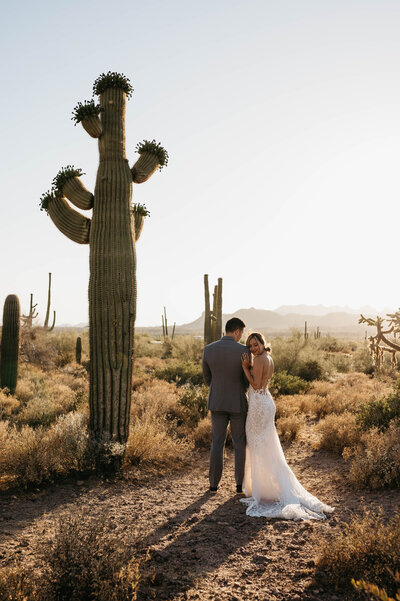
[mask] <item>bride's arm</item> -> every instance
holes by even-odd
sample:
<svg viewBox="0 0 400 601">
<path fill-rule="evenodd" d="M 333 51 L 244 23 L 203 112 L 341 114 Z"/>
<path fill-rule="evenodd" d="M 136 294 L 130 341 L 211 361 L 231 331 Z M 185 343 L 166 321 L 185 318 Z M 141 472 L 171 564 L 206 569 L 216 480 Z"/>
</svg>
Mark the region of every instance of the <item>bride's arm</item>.
<svg viewBox="0 0 400 601">
<path fill-rule="evenodd" d="M 260 357 L 255 357 L 254 360 L 252 369 L 250 369 L 250 365 L 248 355 L 244 354 L 242 357 L 242 367 L 247 379 L 254 390 L 261 388 L 263 371 L 263 363 Z"/>
</svg>

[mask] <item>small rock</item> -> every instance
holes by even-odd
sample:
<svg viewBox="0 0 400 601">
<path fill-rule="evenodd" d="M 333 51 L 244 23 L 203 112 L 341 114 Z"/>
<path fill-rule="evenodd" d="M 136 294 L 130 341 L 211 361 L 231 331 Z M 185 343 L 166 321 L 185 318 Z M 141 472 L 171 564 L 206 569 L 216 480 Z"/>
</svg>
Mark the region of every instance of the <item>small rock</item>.
<svg viewBox="0 0 400 601">
<path fill-rule="evenodd" d="M 81 486 L 85 483 L 84 482 L 83 480 L 79 480 L 76 482 L 77 486 Z"/>
</svg>

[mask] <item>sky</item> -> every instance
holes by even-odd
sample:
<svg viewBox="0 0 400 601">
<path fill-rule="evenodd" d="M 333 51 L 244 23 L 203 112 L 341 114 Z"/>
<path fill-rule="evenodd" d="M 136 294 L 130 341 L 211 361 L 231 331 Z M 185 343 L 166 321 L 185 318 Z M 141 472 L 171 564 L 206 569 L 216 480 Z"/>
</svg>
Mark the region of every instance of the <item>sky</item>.
<svg viewBox="0 0 400 601">
<path fill-rule="evenodd" d="M 135 145 L 143 139 L 157 139 L 168 149 L 170 163 L 147 182 L 133 187 L 133 201 L 146 204 L 151 213 L 137 244 L 138 326 L 158 325 L 165 305 L 170 323 L 184 324 L 197 318 L 204 309 L 203 275 L 208 272 L 211 284 L 223 277 L 223 313 L 250 307 L 265 309 L 301 303 L 398 309 L 400 302 L 398 281 L 400 117 L 400 2 L 387 0 L 221 0 L 71 1 L 66 3 L 37 0 L 4 5 L 0 27 L 1 84 L 0 107 L 1 144 L 0 149 L 0 305 L 8 294 L 18 294 L 24 313 L 29 309 L 29 295 L 33 291 L 41 324 L 45 316 L 48 273 L 53 272 L 52 303 L 59 324 L 87 322 L 88 248 L 66 239 L 39 207 L 39 200 L 60 168 L 69 163 L 84 170 L 83 183 L 93 192 L 98 162 L 97 141 L 90 138 L 79 124 L 75 128 L 70 116 L 77 102 L 91 99 L 93 81 L 103 72 L 118 71 L 129 77 L 135 90 L 126 107 L 126 152 L 131 165 L 136 161 Z"/>
</svg>

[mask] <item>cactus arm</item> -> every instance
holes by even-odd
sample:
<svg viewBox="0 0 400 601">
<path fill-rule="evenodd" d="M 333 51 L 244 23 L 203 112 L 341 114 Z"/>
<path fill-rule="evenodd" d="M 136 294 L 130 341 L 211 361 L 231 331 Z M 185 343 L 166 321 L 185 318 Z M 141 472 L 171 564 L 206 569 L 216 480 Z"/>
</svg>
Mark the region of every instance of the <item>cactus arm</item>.
<svg viewBox="0 0 400 601">
<path fill-rule="evenodd" d="M 19 350 L 20 324 L 20 304 L 17 295 L 8 295 L 4 303 L 3 316 L 3 323 L 1 339 L 0 385 L 1 388 L 7 388 L 13 395 L 17 386 Z"/>
<path fill-rule="evenodd" d="M 143 153 L 133 166 L 131 169 L 132 177 L 132 181 L 138 184 L 146 182 L 157 170 L 160 166 L 158 159 L 153 155 L 149 153 Z"/>
<path fill-rule="evenodd" d="M 138 159 L 131 169 L 132 179 L 134 183 L 142 183 L 146 181 L 159 169 L 168 164 L 168 152 L 158 143 L 154 140 L 151 141 L 145 140 L 137 145 L 136 150 L 140 155 Z"/>
<path fill-rule="evenodd" d="M 53 222 L 62 233 L 74 242 L 81 244 L 88 244 L 91 220 L 85 217 L 76 211 L 72 209 L 64 198 L 57 198 L 55 197 L 49 200 L 47 210 L 49 215 Z"/>
<path fill-rule="evenodd" d="M 84 210 L 88 210 L 93 208 L 94 197 L 92 193 L 85 188 L 79 177 L 74 177 L 65 182 L 62 192 L 77 208 Z"/>
<path fill-rule="evenodd" d="M 86 132 L 93 138 L 100 138 L 103 132 L 102 124 L 99 116 L 95 115 L 91 115 L 84 119 L 82 119 L 81 123 Z"/>
</svg>

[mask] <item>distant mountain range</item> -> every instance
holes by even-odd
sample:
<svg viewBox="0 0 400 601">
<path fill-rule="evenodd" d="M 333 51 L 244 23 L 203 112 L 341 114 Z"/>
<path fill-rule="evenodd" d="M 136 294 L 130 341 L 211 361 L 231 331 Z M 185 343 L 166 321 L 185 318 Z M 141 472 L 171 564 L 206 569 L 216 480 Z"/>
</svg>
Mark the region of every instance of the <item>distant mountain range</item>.
<svg viewBox="0 0 400 601">
<path fill-rule="evenodd" d="M 305 305 L 295 305 L 291 306 L 282 306 L 273 311 L 253 308 L 241 309 L 230 314 L 223 314 L 223 324 L 232 317 L 238 317 L 244 321 L 247 329 L 259 330 L 269 335 L 285 335 L 292 329 L 303 329 L 307 320 L 307 329 L 311 336 L 318 326 L 322 334 L 363 336 L 367 329 L 369 333 L 373 328 L 366 327 L 365 324 L 358 324 L 359 315 L 362 313 L 367 316 L 375 317 L 378 313 L 373 307 L 365 306 L 358 310 L 347 307 L 326 307 L 322 305 L 311 306 Z M 176 333 L 199 335 L 203 334 L 204 318 L 204 311 L 197 319 L 189 323 L 176 326 Z M 141 332 L 146 331 L 158 336 L 161 332 L 161 326 L 155 327 L 138 327 L 136 331 Z M 382 316 L 386 313 L 379 312 Z"/>
<path fill-rule="evenodd" d="M 318 326 L 322 334 L 330 333 L 337 336 L 356 336 L 363 337 L 366 330 L 370 333 L 375 329 L 358 323 L 360 313 L 372 317 L 379 315 L 384 316 L 387 312 L 391 312 L 396 309 L 390 308 L 379 311 L 370 306 L 364 306 L 359 309 L 354 309 L 347 307 L 317 305 L 313 306 L 303 304 L 299 305 L 283 305 L 274 310 L 268 310 L 251 308 L 238 310 L 230 314 L 223 314 L 223 324 L 232 317 L 239 317 L 246 323 L 246 329 L 259 330 L 268 335 L 286 335 L 293 329 L 299 329 L 304 330 L 305 321 L 307 321 L 307 329 L 311 336 Z M 204 324 L 204 311 L 197 319 L 189 323 L 176 326 L 176 334 L 202 335 Z M 137 332 L 147 332 L 157 336 L 162 334 L 161 324 L 160 326 L 136 327 Z M 87 323 L 82 322 L 73 326 L 64 323 L 59 328 L 69 328 L 82 329 L 88 327 Z"/>
</svg>

